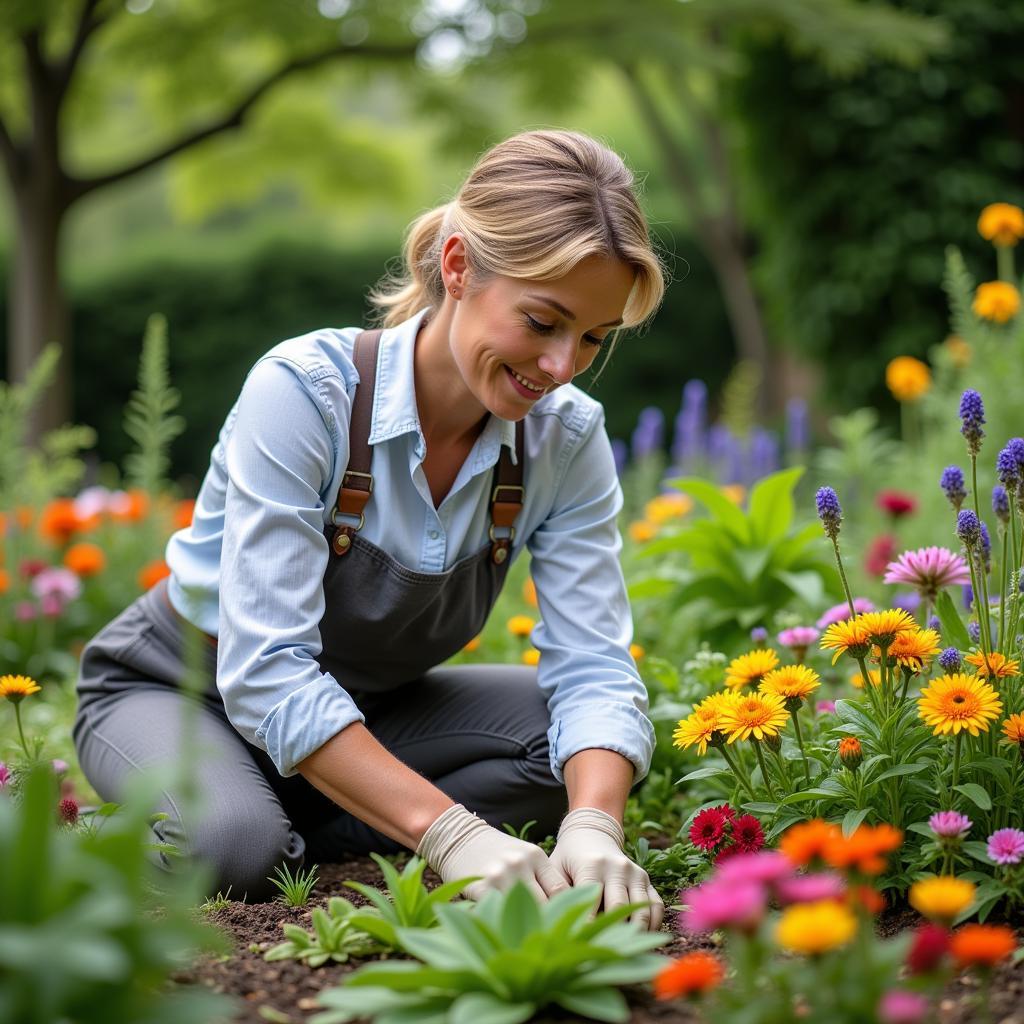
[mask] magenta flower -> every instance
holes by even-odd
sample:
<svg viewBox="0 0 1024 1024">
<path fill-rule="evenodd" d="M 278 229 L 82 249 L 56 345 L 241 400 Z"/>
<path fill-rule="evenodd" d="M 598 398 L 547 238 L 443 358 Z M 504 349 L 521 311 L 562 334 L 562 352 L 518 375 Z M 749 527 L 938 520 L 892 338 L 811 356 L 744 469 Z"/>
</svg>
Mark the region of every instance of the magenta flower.
<svg viewBox="0 0 1024 1024">
<path fill-rule="evenodd" d="M 9 782 L 11 775 L 10 771 L 4 763 L 0 761 L 0 789 L 3 789 Z"/>
<path fill-rule="evenodd" d="M 788 647 L 808 647 L 818 639 L 820 632 L 815 628 L 804 626 L 799 626 L 783 630 L 777 635 L 778 644 Z"/>
<path fill-rule="evenodd" d="M 776 890 L 779 900 L 783 905 L 795 903 L 816 902 L 824 900 L 835 900 L 841 898 L 845 892 L 846 886 L 844 879 L 839 875 L 831 873 L 813 873 L 779 880 L 776 886 Z"/>
<path fill-rule="evenodd" d="M 929 827 L 938 838 L 946 840 L 959 840 L 965 837 L 972 827 L 972 821 L 966 816 L 961 813 L 949 810 L 935 813 L 929 819 Z"/>
<path fill-rule="evenodd" d="M 762 918 L 766 907 L 766 893 L 763 886 L 754 882 L 746 882 L 733 879 L 720 880 L 715 878 L 697 887 L 683 891 L 680 895 L 680 901 L 687 907 L 680 919 L 682 928 L 689 933 L 699 934 L 710 932 L 722 927 L 735 928 L 745 931 L 754 930 Z M 725 864 L 744 859 L 748 855 L 737 855 Z"/>
<path fill-rule="evenodd" d="M 929 1009 L 928 999 L 920 993 L 894 989 L 887 992 L 881 998 L 878 1008 L 878 1020 L 883 1024 L 919 1024 L 926 1019 Z"/>
<path fill-rule="evenodd" d="M 848 618 L 850 614 L 850 607 L 848 603 L 843 602 L 828 609 L 817 621 L 815 625 L 820 630 L 824 630 L 830 625 Z M 853 601 L 854 609 L 859 614 L 875 610 L 875 606 L 869 599 L 857 597 Z"/>
<path fill-rule="evenodd" d="M 836 702 L 832 700 L 820 700 L 815 705 L 815 710 L 819 713 L 831 714 L 835 712 L 836 706 Z"/>
<path fill-rule="evenodd" d="M 713 881 L 725 884 L 741 886 L 748 883 L 767 884 L 777 884 L 781 879 L 790 878 L 793 873 L 793 865 L 787 857 L 777 851 L 764 851 L 755 853 L 740 853 L 724 862 L 717 870 Z"/>
<path fill-rule="evenodd" d="M 923 597 L 933 601 L 942 588 L 971 582 L 969 568 L 963 557 L 943 547 L 932 546 L 904 552 L 894 561 L 888 564 L 884 582 L 888 584 L 912 585 Z"/>
<path fill-rule="evenodd" d="M 990 859 L 996 863 L 1003 865 L 1015 865 L 1024 860 L 1024 831 L 1012 828 L 1006 828 L 995 831 L 987 840 L 987 853 Z"/>
</svg>

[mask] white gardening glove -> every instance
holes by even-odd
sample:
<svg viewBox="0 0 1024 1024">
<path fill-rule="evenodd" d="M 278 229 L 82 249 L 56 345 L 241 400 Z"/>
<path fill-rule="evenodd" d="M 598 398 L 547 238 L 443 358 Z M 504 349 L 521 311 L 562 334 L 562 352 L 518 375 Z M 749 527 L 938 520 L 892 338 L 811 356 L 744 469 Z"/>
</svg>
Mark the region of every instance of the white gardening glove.
<svg viewBox="0 0 1024 1024">
<path fill-rule="evenodd" d="M 549 860 L 574 885 L 597 882 L 603 887 L 603 909 L 607 911 L 630 902 L 650 902 L 650 906 L 635 911 L 629 919 L 652 932 L 660 929 L 664 913 L 664 903 L 649 880 L 647 873 L 623 853 L 624 833 L 620 824 L 609 814 L 596 808 L 583 807 L 572 811 L 562 820 L 555 847 Z"/>
<path fill-rule="evenodd" d="M 569 887 L 561 873 L 553 868 L 548 858 L 539 847 L 494 828 L 458 803 L 447 809 L 427 828 L 415 852 L 424 859 L 445 882 L 472 876 L 480 876 L 480 880 L 467 887 L 464 894 L 473 899 L 479 899 L 489 889 L 507 890 L 516 880 L 522 880 L 540 902 L 544 902 L 550 896 Z"/>
</svg>

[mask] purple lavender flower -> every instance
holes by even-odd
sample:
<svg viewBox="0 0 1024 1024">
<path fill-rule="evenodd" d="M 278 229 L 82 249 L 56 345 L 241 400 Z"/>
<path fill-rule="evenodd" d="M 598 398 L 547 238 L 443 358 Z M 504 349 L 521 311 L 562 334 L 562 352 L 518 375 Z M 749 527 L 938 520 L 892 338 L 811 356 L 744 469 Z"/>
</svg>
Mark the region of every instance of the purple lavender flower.
<svg viewBox="0 0 1024 1024">
<path fill-rule="evenodd" d="M 773 433 L 762 428 L 755 428 L 751 435 L 750 446 L 750 485 L 776 471 L 780 468 L 779 441 Z"/>
<path fill-rule="evenodd" d="M 962 660 L 961 655 L 958 649 L 954 647 L 948 647 L 941 652 L 938 658 L 938 662 L 944 673 L 949 674 L 953 674 L 959 672 L 962 666 Z"/>
<path fill-rule="evenodd" d="M 972 608 L 974 601 L 973 587 L 969 582 L 962 585 L 962 601 L 965 610 L 969 612 Z"/>
<path fill-rule="evenodd" d="M 664 436 L 665 422 L 664 415 L 660 409 L 652 405 L 641 410 L 636 427 L 632 435 L 632 458 L 638 461 L 648 456 L 661 448 Z"/>
<path fill-rule="evenodd" d="M 611 447 L 617 475 L 621 477 L 626 469 L 628 458 L 628 447 L 625 441 L 619 439 L 611 440 Z"/>
<path fill-rule="evenodd" d="M 991 542 L 987 526 L 982 520 L 980 523 L 980 536 L 982 557 L 985 573 L 989 572 L 991 568 Z"/>
<path fill-rule="evenodd" d="M 824 486 L 818 489 L 816 496 L 816 503 L 817 513 L 823 525 L 826 534 L 833 542 L 837 541 L 842 519 L 842 511 L 837 495 L 833 488 Z"/>
<path fill-rule="evenodd" d="M 966 493 L 963 472 L 956 464 L 945 467 L 940 480 L 940 485 L 955 511 L 959 512 L 966 497 Z"/>
<path fill-rule="evenodd" d="M 980 634 L 981 636 L 980 623 L 976 620 L 971 620 L 967 626 L 968 635 L 974 644 L 980 644 Z"/>
<path fill-rule="evenodd" d="M 941 633 L 941 621 L 938 616 L 933 614 L 929 618 L 927 624 L 927 628 L 932 630 L 937 633 Z"/>
<path fill-rule="evenodd" d="M 786 426 L 785 431 L 786 447 L 791 456 L 805 452 L 809 446 L 809 424 L 808 407 L 806 401 L 801 398 L 792 398 L 786 404 Z"/>
<path fill-rule="evenodd" d="M 1024 860 L 1024 831 L 1013 828 L 1005 828 L 996 831 L 987 839 L 987 853 L 990 859 L 999 865 L 1015 865 Z"/>
<path fill-rule="evenodd" d="M 672 448 L 672 455 L 676 464 L 683 468 L 691 468 L 704 451 L 705 439 L 708 388 L 702 380 L 692 379 L 683 386 L 681 406 L 675 420 L 675 429 Z"/>
<path fill-rule="evenodd" d="M 959 414 L 962 421 L 961 432 L 967 443 L 968 454 L 975 457 L 980 452 L 981 442 L 984 435 L 981 425 L 986 422 L 984 412 L 983 402 L 979 393 L 972 389 L 966 389 L 962 395 L 960 405 Z"/>
<path fill-rule="evenodd" d="M 992 494 L 992 510 L 1001 523 L 1005 525 L 1010 521 L 1010 510 L 1009 499 L 1006 488 L 1002 485 L 997 484 L 993 487 Z"/>
<path fill-rule="evenodd" d="M 750 635 L 752 642 L 759 646 L 764 646 L 768 637 L 768 630 L 763 627 L 759 626 L 752 629 L 751 628 Z"/>
<path fill-rule="evenodd" d="M 1015 442 L 1020 442 L 1024 446 L 1024 439 L 1014 438 L 999 452 L 996 462 L 996 470 L 999 481 L 1009 493 L 1015 492 L 1020 483 L 1021 472 L 1022 468 L 1016 457 L 1016 447 Z"/>
<path fill-rule="evenodd" d="M 957 535 L 969 552 L 978 546 L 981 542 L 981 523 L 975 512 L 969 509 L 963 509 L 958 512 L 956 530 Z"/>
<path fill-rule="evenodd" d="M 972 827 L 972 822 L 967 816 L 955 811 L 949 810 L 935 813 L 929 819 L 929 827 L 936 836 L 942 840 L 958 842 L 965 837 Z"/>
</svg>

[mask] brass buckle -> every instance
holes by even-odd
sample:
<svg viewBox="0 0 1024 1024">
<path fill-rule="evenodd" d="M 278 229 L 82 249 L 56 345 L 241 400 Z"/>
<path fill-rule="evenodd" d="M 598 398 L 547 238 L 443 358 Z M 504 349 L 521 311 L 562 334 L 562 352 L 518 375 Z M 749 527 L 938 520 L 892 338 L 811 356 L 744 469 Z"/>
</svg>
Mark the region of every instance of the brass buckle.
<svg viewBox="0 0 1024 1024">
<path fill-rule="evenodd" d="M 340 514 L 336 505 L 332 508 L 331 517 L 331 524 L 337 527 L 342 525 L 344 525 L 338 522 L 337 515 Z M 356 531 L 361 530 L 364 524 L 365 518 L 364 513 L 360 512 L 359 515 L 358 525 L 352 528 Z M 341 513 L 344 515 L 350 515 L 346 513 Z"/>
<path fill-rule="evenodd" d="M 514 526 L 506 528 L 509 530 L 508 535 L 500 538 L 495 536 L 496 525 L 492 523 L 489 528 L 488 536 L 491 541 L 496 542 L 500 540 L 506 540 L 511 544 L 514 540 L 516 531 Z"/>
<path fill-rule="evenodd" d="M 366 493 L 373 494 L 373 479 L 372 474 L 355 471 L 346 470 L 342 479 L 342 487 L 344 487 L 346 477 L 361 477 L 367 479 L 369 482 L 369 486 Z"/>
<path fill-rule="evenodd" d="M 501 490 L 514 490 L 519 492 L 519 503 L 522 504 L 525 494 L 524 486 L 518 485 L 509 485 L 497 484 L 494 488 L 491 497 L 492 504 L 498 500 L 498 492 Z"/>
</svg>

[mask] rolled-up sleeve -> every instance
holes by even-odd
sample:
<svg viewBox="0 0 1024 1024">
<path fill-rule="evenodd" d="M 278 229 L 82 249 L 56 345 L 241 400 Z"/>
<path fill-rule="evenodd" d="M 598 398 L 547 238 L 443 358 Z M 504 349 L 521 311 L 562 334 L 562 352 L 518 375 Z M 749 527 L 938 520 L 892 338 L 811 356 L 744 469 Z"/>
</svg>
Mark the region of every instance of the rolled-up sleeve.
<svg viewBox="0 0 1024 1024">
<path fill-rule="evenodd" d="M 647 715 L 649 697 L 628 649 L 632 636 L 631 612 L 619 559 L 622 544 L 616 520 L 623 503 L 611 449 L 599 409 L 570 452 L 550 513 L 527 541 L 542 620 L 532 637 L 541 654 L 537 680 L 547 699 L 551 722 L 549 739 L 552 774 L 561 782 L 564 763 L 581 749 L 602 748 L 618 752 L 635 764 L 634 782 L 647 774 L 654 746 L 654 728 Z"/>
<path fill-rule="evenodd" d="M 347 726 L 364 718 L 337 680 L 321 671 L 316 659 L 322 649 L 319 627 L 324 611 L 323 580 L 330 550 L 323 532 L 325 500 L 338 453 L 347 460 L 347 438 L 335 439 L 302 368 L 281 358 L 265 358 L 252 369 L 239 396 L 236 420 L 225 450 L 227 479 L 221 564 L 217 684 L 230 722 L 246 740 L 266 750 L 282 776 L 295 775 L 296 765 Z M 338 409 L 336 422 L 348 424 L 350 408 Z"/>
</svg>

